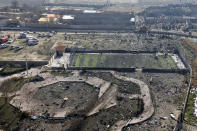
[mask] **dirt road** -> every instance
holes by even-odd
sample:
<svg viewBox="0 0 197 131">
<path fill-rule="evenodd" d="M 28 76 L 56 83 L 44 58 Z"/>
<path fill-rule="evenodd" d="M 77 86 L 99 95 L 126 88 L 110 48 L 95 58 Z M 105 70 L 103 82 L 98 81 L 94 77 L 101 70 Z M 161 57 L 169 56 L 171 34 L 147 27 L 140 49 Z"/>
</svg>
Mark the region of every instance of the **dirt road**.
<svg viewBox="0 0 197 131">
<path fill-rule="evenodd" d="M 120 79 L 127 81 L 130 81 L 134 83 L 136 83 L 140 86 L 141 94 L 141 98 L 143 99 L 144 105 L 144 110 L 142 114 L 138 117 L 136 117 L 127 121 L 122 120 L 118 122 L 113 126 L 111 128 L 112 131 L 121 131 L 123 127 L 124 127 L 130 124 L 136 124 L 144 121 L 151 117 L 153 115 L 154 111 L 153 103 L 152 102 L 150 92 L 148 86 L 149 85 L 147 85 L 143 82 L 139 80 L 132 78 L 130 78 L 122 76 L 119 75 L 114 72 L 111 73 L 117 78 Z"/>
</svg>

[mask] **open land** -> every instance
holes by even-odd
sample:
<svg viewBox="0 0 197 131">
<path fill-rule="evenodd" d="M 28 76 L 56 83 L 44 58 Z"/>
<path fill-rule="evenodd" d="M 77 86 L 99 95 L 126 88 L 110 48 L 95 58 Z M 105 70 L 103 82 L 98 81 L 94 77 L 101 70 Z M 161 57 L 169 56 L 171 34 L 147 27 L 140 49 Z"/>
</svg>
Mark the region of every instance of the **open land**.
<svg viewBox="0 0 197 131">
<path fill-rule="evenodd" d="M 122 24 L 126 27 L 135 27 L 138 32 L 134 33 L 127 29 L 128 33 L 122 33 L 118 32 L 110 33 L 106 31 L 102 33 L 96 32 L 88 32 L 83 33 L 79 30 L 75 32 L 58 32 L 49 37 L 39 35 L 54 32 L 50 26 L 62 26 L 60 22 L 44 24 L 39 24 L 52 32 L 26 32 L 29 36 L 33 36 L 39 41 L 37 45 L 27 46 L 27 39 L 19 39 L 19 31 L 1 31 L 1 34 L 9 34 L 11 42 L 1 46 L 0 53 L 0 61 L 51 61 L 55 53 L 57 52 L 56 47 L 63 44 L 68 49 L 107 50 L 142 51 L 157 52 L 155 53 L 78 53 L 73 52 L 67 53 L 63 53 L 63 56 L 57 56 L 54 60 L 55 69 L 49 64 L 45 66 L 29 69 L 25 66 L 21 67 L 15 64 L 14 68 L 9 65 L 3 66 L 0 72 L 6 76 L 0 76 L 0 129 L 5 130 L 43 130 L 52 131 L 56 130 L 75 131 L 87 131 L 91 130 L 112 131 L 142 131 L 147 130 L 154 131 L 165 131 L 174 130 L 178 124 L 177 121 L 185 104 L 187 105 L 185 117 L 183 121 L 184 127 L 190 130 L 195 130 L 196 119 L 194 106 L 195 106 L 194 100 L 196 93 L 195 85 L 196 73 L 196 39 L 186 39 L 177 35 L 163 34 L 152 34 L 146 30 L 164 30 L 189 34 L 188 30 L 195 29 L 195 18 L 188 23 L 186 20 L 191 18 L 182 19 L 182 15 L 192 16 L 196 9 L 194 5 L 184 5 L 183 7 L 178 5 L 171 5 L 162 7 L 158 6 L 148 8 L 149 2 L 134 0 L 132 3 L 139 2 L 136 6 L 123 4 L 104 7 L 98 10 L 99 14 L 89 14 L 81 13 L 84 9 L 96 9 L 92 7 L 77 7 L 73 6 L 65 7 L 61 10 L 61 6 L 44 6 L 41 10 L 35 11 L 35 19 L 31 19 L 27 14 L 33 10 L 29 8 L 27 13 L 24 11 L 8 12 L 9 17 L 13 18 L 13 14 L 21 17 L 21 27 L 33 21 L 36 23 L 39 18 L 43 17 L 39 11 L 43 13 L 51 13 L 52 8 L 56 14 L 75 13 L 76 19 L 73 21 L 66 21 L 63 26 L 77 25 L 77 27 L 105 27 L 109 28 L 110 24 L 113 24 L 112 28 L 117 27 Z M 82 67 L 101 68 L 129 68 L 134 67 L 138 69 L 134 72 L 117 72 L 109 70 L 70 70 L 60 68 L 55 66 L 62 63 L 64 65 L 69 62 L 69 66 L 78 68 Z M 148 68 L 168 70 L 179 69 L 185 68 L 190 70 L 187 63 L 192 65 L 192 75 L 188 73 L 184 74 L 178 73 L 146 73 L 139 69 Z M 189 98 L 188 103 L 186 102 L 188 87 L 190 87 L 190 78 L 192 89 Z M 129 21 L 134 14 L 137 22 L 132 25 Z M 156 16 L 167 15 L 168 11 L 175 12 L 165 17 L 158 17 Z M 173 54 L 179 52 L 184 60 Z M 22 47 L 20 50 L 11 48 L 16 46 Z M 31 21 L 25 23 L 22 18 L 26 15 L 26 21 Z M 166 3 L 161 0 L 155 4 Z M 146 12 L 147 19 L 145 19 L 145 15 L 144 8 Z M 59 12 L 53 9 L 58 7 Z M 140 6 L 143 2 L 147 5 Z M 94 19 L 89 23 L 89 18 Z M 193 125 L 192 128 L 187 124 Z M 113 3 L 118 3 L 114 0 Z"/>
<path fill-rule="evenodd" d="M 162 51 L 173 48 L 176 43 L 178 38 L 173 39 L 175 40 L 168 39 L 170 40 L 163 40 L 159 37 L 161 36 L 153 36 L 149 38 L 147 38 L 142 35 L 138 35 L 131 33 L 119 34 L 113 33 L 109 34 L 105 33 L 91 34 L 83 34 L 67 33 L 66 35 L 63 33 L 58 33 L 53 36 L 50 38 L 45 37 L 43 38 L 38 37 L 38 34 L 43 32 L 41 32 L 33 33 L 33 32 L 28 35 L 38 38 L 39 42 L 38 45 L 32 46 L 27 46 L 26 43 L 26 39 L 18 39 L 19 35 L 20 32 L 12 32 L 8 31 L 10 32 L 3 32 L 0 34 L 10 34 L 11 38 L 10 39 L 14 40 L 9 46 L 22 46 L 26 47 L 18 51 L 12 50 L 11 51 L 9 47 L 8 48 L 0 49 L 1 57 L 0 55 L 0 60 L 6 60 L 25 61 L 26 59 L 30 61 L 36 60 L 38 61 L 49 60 L 51 55 L 55 52 L 55 47 L 59 45 L 64 45 L 67 47 L 73 47 L 86 48 L 102 50 L 103 49 L 110 49 L 115 50 L 119 49 L 126 50 L 143 50 L 148 51 L 146 50 L 152 51 L 156 49 L 160 51 Z M 161 43 L 158 45 L 164 48 L 161 48 L 157 47 L 158 43 L 158 40 L 161 40 Z"/>
</svg>

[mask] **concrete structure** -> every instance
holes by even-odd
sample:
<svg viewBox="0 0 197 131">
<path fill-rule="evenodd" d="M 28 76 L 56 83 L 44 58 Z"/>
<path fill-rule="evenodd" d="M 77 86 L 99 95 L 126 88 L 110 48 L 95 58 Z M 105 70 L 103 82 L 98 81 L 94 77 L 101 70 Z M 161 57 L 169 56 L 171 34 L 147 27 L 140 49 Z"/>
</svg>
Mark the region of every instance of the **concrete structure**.
<svg viewBox="0 0 197 131">
<path fill-rule="evenodd" d="M 41 17 L 38 21 L 39 23 L 43 23 L 52 22 L 53 23 L 57 21 L 57 18 L 53 18 Z"/>
<path fill-rule="evenodd" d="M 93 14 L 98 12 L 95 10 L 84 10 L 83 13 L 89 14 Z"/>
<path fill-rule="evenodd" d="M 74 16 L 70 15 L 65 15 L 61 18 L 64 20 L 74 20 Z"/>
<path fill-rule="evenodd" d="M 38 21 L 41 23 L 47 23 L 45 22 L 55 23 L 59 17 L 58 15 L 52 14 L 44 14 L 43 13 L 44 17 L 41 17 Z"/>
<path fill-rule="evenodd" d="M 56 47 L 56 52 L 57 56 L 63 56 L 64 51 L 65 53 L 66 46 L 61 45 Z"/>
</svg>

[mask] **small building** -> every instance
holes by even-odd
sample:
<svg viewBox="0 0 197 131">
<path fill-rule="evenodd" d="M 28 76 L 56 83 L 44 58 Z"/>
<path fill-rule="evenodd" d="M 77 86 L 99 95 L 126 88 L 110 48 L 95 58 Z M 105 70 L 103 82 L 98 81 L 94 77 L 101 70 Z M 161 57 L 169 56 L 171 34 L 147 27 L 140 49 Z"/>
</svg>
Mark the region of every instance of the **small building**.
<svg viewBox="0 0 197 131">
<path fill-rule="evenodd" d="M 57 46 L 56 49 L 56 55 L 59 56 L 63 56 L 64 51 L 65 53 L 66 46 L 60 45 L 61 46 Z"/>
<path fill-rule="evenodd" d="M 135 22 L 135 18 L 131 18 L 130 21 L 131 22 Z"/>
<path fill-rule="evenodd" d="M 53 23 L 57 22 L 57 21 L 59 17 L 59 15 L 51 14 L 41 14 L 44 16 L 42 17 L 37 21 L 40 23 Z"/>
<path fill-rule="evenodd" d="M 61 18 L 64 20 L 74 20 L 74 16 L 70 15 L 65 15 Z"/>
<path fill-rule="evenodd" d="M 57 18 L 52 18 L 54 17 L 49 18 L 47 17 L 43 17 L 39 19 L 38 22 L 41 23 L 55 23 L 57 20 Z"/>
<path fill-rule="evenodd" d="M 94 14 L 98 12 L 95 10 L 84 10 L 83 13 L 86 14 Z"/>
</svg>

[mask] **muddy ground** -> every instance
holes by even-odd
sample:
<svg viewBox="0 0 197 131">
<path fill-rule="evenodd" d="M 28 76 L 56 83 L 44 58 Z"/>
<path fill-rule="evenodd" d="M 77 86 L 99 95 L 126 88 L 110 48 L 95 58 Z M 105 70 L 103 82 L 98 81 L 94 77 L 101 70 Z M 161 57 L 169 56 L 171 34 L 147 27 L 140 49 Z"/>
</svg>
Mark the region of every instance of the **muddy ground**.
<svg viewBox="0 0 197 131">
<path fill-rule="evenodd" d="M 87 73 L 85 74 L 81 73 L 81 75 L 86 76 L 95 76 L 103 79 L 112 83 L 112 85 L 98 101 L 98 94 L 99 88 L 94 87 L 84 83 L 85 82 L 60 82 L 46 86 L 40 87 L 34 94 L 33 98 L 41 103 L 40 108 L 36 108 L 37 111 L 44 112 L 41 118 L 35 120 L 27 119 L 23 120 L 18 123 L 18 127 L 22 130 L 44 130 L 51 131 L 55 130 L 76 131 L 86 131 L 99 129 L 100 130 L 109 130 L 111 126 L 120 120 L 127 120 L 133 117 L 139 116 L 143 109 L 143 101 L 139 98 L 133 98 L 135 99 L 120 96 L 117 94 L 140 94 L 140 90 L 139 86 L 133 83 L 128 82 L 117 79 L 113 77 L 111 73 L 102 72 L 97 75 L 94 75 L 98 73 L 91 72 L 93 73 Z M 111 94 L 109 93 L 115 89 L 112 88 L 117 88 L 115 92 L 115 97 L 117 104 L 109 108 L 103 108 L 98 112 L 92 115 L 87 115 L 88 112 L 97 107 L 97 105 L 105 101 Z M 60 108 L 64 108 L 67 113 L 67 115 L 63 118 L 50 119 L 50 116 L 55 116 L 51 112 Z M 65 97 L 68 100 L 64 101 Z M 113 85 L 118 85 L 114 87 Z"/>
<path fill-rule="evenodd" d="M 75 114 L 77 113 L 82 114 L 86 114 L 87 111 L 91 108 L 95 101 L 97 101 L 98 91 L 97 89 L 85 83 L 73 82 L 59 82 L 54 84 L 39 88 L 33 97 L 35 99 L 36 99 L 42 103 L 43 103 L 41 108 L 40 109 L 50 113 L 50 111 L 53 112 L 53 110 L 58 110 L 58 108 L 65 108 L 66 114 Z M 50 116 L 53 116 L 55 114 L 50 114 Z M 66 99 L 68 100 L 63 100 Z"/>
<path fill-rule="evenodd" d="M 119 98 L 118 100 L 119 104 L 114 107 L 110 108 L 106 110 L 103 110 L 97 114 L 94 115 L 89 117 L 82 122 L 80 127 L 79 130 L 86 131 L 98 130 L 105 131 L 109 130 L 109 128 L 113 125 L 119 120 L 127 120 L 131 118 L 133 116 L 138 116 L 143 110 L 143 101 L 139 99 L 140 100 L 134 100 L 123 98 Z"/>
<path fill-rule="evenodd" d="M 155 111 L 154 115 L 148 120 L 139 124 L 129 126 L 123 129 L 126 131 L 140 131 L 144 130 L 155 131 L 161 130 L 160 131 L 172 130 L 177 122 L 170 117 L 170 113 L 173 113 L 176 117 L 183 104 L 183 100 L 184 96 L 183 95 L 186 90 L 182 85 L 184 85 L 184 76 L 179 74 L 172 74 L 148 73 L 146 74 L 137 72 L 135 73 L 120 73 L 121 75 L 126 76 L 132 77 L 143 81 L 149 85 L 152 97 L 154 103 Z M 31 120 L 23 121 L 21 126 L 20 126 L 22 130 L 27 129 L 33 129 L 38 130 L 43 129 L 51 131 L 54 130 L 83 130 L 87 131 L 92 130 L 109 130 L 110 126 L 118 119 L 126 119 L 130 116 L 136 116 L 136 114 L 139 110 L 138 105 L 139 101 L 137 99 L 131 100 L 118 98 L 119 103 L 118 106 L 113 107 L 106 110 L 102 110 L 101 112 L 89 117 L 86 117 L 78 115 L 77 117 L 68 117 L 64 122 L 58 121 L 48 121 L 43 119 L 39 119 L 34 121 Z M 140 92 L 136 86 L 116 79 L 108 73 L 100 72 L 88 72 L 82 75 L 95 76 L 107 80 L 111 81 L 113 83 L 118 85 L 124 89 L 126 89 L 133 92 L 125 92 L 128 93 L 139 94 Z M 127 86 L 130 87 L 132 88 L 127 88 Z"/>
<path fill-rule="evenodd" d="M 170 113 L 173 113 L 176 117 L 180 111 L 180 110 L 183 105 L 184 99 L 184 95 L 187 89 L 184 82 L 185 79 L 183 75 L 170 73 L 171 74 L 165 73 L 167 74 L 153 73 L 149 73 L 145 74 L 137 72 L 135 73 L 125 73 L 127 74 L 122 73 L 122 75 L 124 75 L 136 78 L 141 80 L 148 84 L 151 92 L 154 105 L 155 111 L 154 115 L 148 120 L 142 123 L 134 125 L 127 126 L 124 130 L 127 131 L 140 131 L 144 130 L 151 131 L 160 131 L 173 130 L 174 126 L 176 125 L 176 121 L 174 120 L 170 117 Z"/>
</svg>

